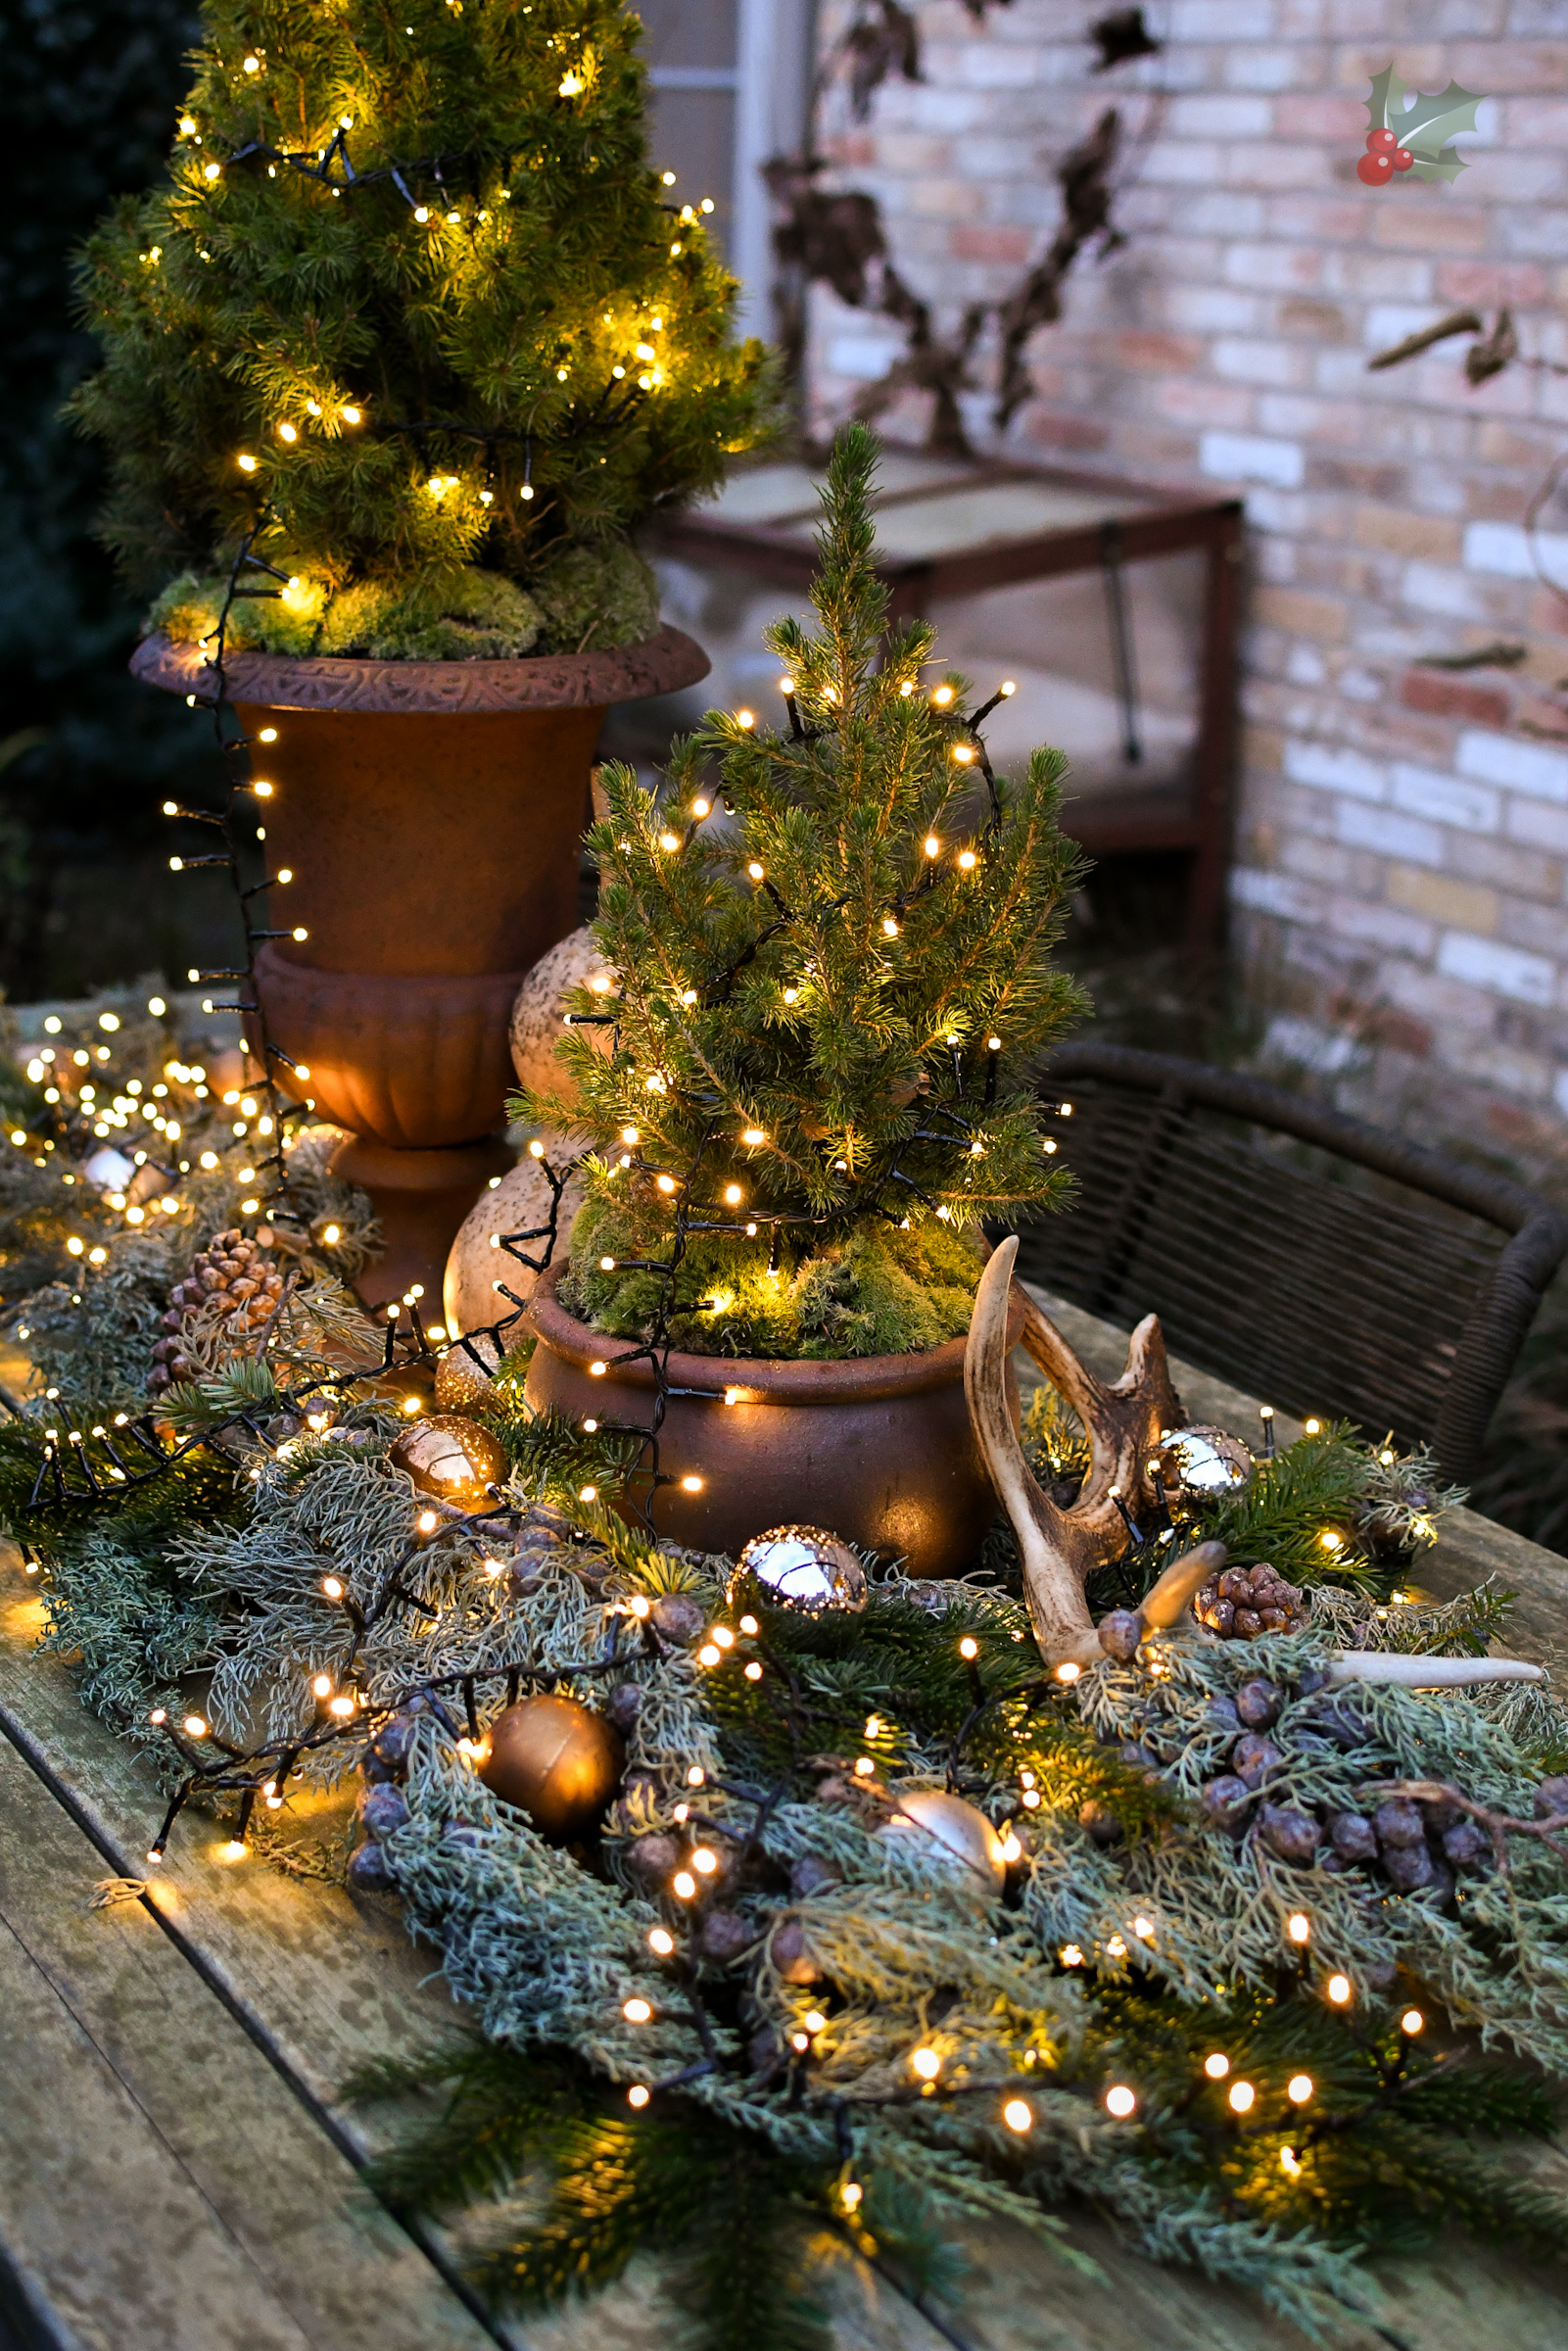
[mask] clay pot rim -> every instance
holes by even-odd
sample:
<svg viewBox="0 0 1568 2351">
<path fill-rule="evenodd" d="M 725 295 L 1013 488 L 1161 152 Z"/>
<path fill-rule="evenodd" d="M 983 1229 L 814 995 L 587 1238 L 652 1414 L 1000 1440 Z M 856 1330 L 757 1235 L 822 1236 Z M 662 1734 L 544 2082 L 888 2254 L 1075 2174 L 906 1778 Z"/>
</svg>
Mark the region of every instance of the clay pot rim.
<svg viewBox="0 0 1568 2351">
<path fill-rule="evenodd" d="M 721 1399 L 728 1390 L 738 1389 L 745 1404 L 833 1404 L 914 1394 L 948 1385 L 962 1374 L 968 1336 L 959 1336 L 927 1350 L 862 1358 L 778 1360 L 700 1356 L 672 1351 L 667 1358 L 667 1374 L 671 1387 Z M 651 1391 L 654 1386 L 653 1370 L 646 1361 L 619 1364 L 615 1350 L 633 1345 L 578 1322 L 556 1300 L 556 1286 L 571 1263 L 566 1257 L 539 1275 L 527 1311 L 540 1338 L 557 1356 L 585 1372 L 592 1362 L 603 1361 L 618 1383 Z M 1015 1288 L 1009 1310 L 1010 1345 L 1021 1337 L 1028 1302 Z"/>
<path fill-rule="evenodd" d="M 351 656 L 286 656 L 258 651 L 230 652 L 223 667 L 230 700 L 277 708 L 457 714 L 591 707 L 664 694 L 698 683 L 712 666 L 699 646 L 681 631 L 665 624 L 646 642 L 598 651 L 499 660 L 382 661 Z M 176 643 L 159 631 L 145 639 L 131 657 L 130 672 L 144 683 L 211 704 L 211 668 L 200 646 Z"/>
</svg>

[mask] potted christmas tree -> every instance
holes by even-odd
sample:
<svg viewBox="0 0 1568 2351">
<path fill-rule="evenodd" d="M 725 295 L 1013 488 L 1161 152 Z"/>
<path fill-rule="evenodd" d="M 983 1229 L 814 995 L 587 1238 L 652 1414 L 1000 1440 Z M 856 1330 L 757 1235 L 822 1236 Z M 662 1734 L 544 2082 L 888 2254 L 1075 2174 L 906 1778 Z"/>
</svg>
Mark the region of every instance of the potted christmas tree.
<svg viewBox="0 0 1568 2351">
<path fill-rule="evenodd" d="M 758 439 L 767 406 L 762 349 L 731 340 L 734 284 L 708 251 L 701 211 L 647 168 L 638 19 L 605 0 L 561 12 L 536 0 L 409 0 L 392 13 L 367 0 L 211 1 L 166 186 L 121 206 L 87 248 L 81 284 L 105 362 L 74 399 L 79 422 L 109 444 L 114 488 L 104 529 L 131 574 L 159 592 L 136 672 L 163 688 L 234 702 L 245 735 L 264 740 L 268 872 L 294 877 L 256 975 L 272 1037 L 309 1069 L 316 1105 L 360 1137 L 342 1164 L 377 1196 L 392 1243 L 381 1290 L 438 1276 L 446 1240 L 491 1166 L 506 1081 L 505 1020 L 521 972 L 572 927 L 589 759 L 605 703 L 692 682 L 707 667 L 698 648 L 659 623 L 652 578 L 631 542 L 646 516 L 715 486 L 728 456 Z"/>
<path fill-rule="evenodd" d="M 704 733 L 675 746 L 662 804 L 619 767 L 602 771 L 610 814 L 590 836 L 600 869 L 599 986 L 579 988 L 558 1052 L 574 1089 L 524 1097 L 527 1115 L 584 1137 L 594 1152 L 566 1264 L 546 1271 L 533 1294 L 529 1402 L 597 1425 L 647 1431 L 634 1477 L 659 1530 L 704 1550 L 733 1552 L 767 1526 L 803 1519 L 940 1573 L 972 1552 L 992 1507 L 963 1403 L 962 1353 L 981 1265 L 979 1223 L 1051 1203 L 1061 1185 L 1029 1068 L 1078 1007 L 1074 985 L 1047 962 L 1076 856 L 1055 823 L 1061 753 L 1037 749 L 1017 781 L 993 777 L 979 729 L 995 699 L 973 708 L 961 678 L 923 684 L 935 634 L 922 621 L 885 633 L 885 596 L 873 567 L 873 436 L 854 426 L 838 442 L 828 476 L 814 635 L 784 621 L 768 637 L 783 667 L 789 725 L 776 734 L 745 713 L 710 714 Z"/>
</svg>

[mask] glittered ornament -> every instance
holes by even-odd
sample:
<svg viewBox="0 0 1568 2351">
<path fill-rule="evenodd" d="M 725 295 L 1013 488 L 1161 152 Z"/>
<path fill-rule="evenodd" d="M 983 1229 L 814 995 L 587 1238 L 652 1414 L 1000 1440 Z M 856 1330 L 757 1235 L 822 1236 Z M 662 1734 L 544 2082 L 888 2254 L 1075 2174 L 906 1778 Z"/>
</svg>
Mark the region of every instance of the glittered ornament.
<svg viewBox="0 0 1568 2351">
<path fill-rule="evenodd" d="M 851 1547 L 832 1533 L 808 1526 L 792 1525 L 774 1528 L 751 1539 L 741 1551 L 731 1591 L 749 1575 L 773 1605 L 812 1616 L 836 1611 L 860 1611 L 867 1604 L 865 1569 Z"/>
<path fill-rule="evenodd" d="M 441 1413 L 458 1413 L 463 1406 L 490 1393 L 501 1360 L 501 1352 L 494 1336 L 483 1330 L 450 1347 L 441 1358 L 435 1376 L 435 1399 Z"/>
<path fill-rule="evenodd" d="M 1166 1489 L 1194 1500 L 1207 1500 L 1236 1492 L 1252 1478 L 1256 1464 L 1251 1451 L 1242 1440 L 1217 1426 L 1199 1424 L 1164 1433 L 1153 1458 L 1152 1467 Z"/>
<path fill-rule="evenodd" d="M 1005 1882 L 1007 1865 L 999 1833 L 983 1813 L 964 1799 L 938 1790 L 896 1791 L 897 1812 L 878 1834 L 886 1841 L 913 1840 L 923 1859 L 936 1862 L 949 1882 L 965 1891 L 990 1897 L 1000 1893 Z"/>
<path fill-rule="evenodd" d="M 480 1778 L 495 1796 L 526 1812 L 540 1835 L 553 1843 L 568 1843 L 589 1833 L 598 1823 L 616 1791 L 626 1762 L 622 1737 L 604 1717 L 577 1701 L 553 1695 L 536 1695 L 507 1707 L 493 1720 L 477 1751 L 476 1765 Z"/>
<path fill-rule="evenodd" d="M 420 1419 L 402 1433 L 390 1448 L 390 1461 L 405 1472 L 420 1491 L 468 1511 L 481 1510 L 490 1498 L 489 1488 L 504 1483 L 509 1465 L 503 1448 L 482 1425 L 460 1415 L 442 1413 Z"/>
</svg>

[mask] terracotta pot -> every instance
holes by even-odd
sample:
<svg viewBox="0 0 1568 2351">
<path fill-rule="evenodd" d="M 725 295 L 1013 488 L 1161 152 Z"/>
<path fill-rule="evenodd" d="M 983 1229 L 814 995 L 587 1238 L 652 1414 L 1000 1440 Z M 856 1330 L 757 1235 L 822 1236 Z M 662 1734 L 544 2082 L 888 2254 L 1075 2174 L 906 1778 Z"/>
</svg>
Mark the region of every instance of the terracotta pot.
<svg viewBox="0 0 1568 2351">
<path fill-rule="evenodd" d="M 225 665 L 226 688 L 248 737 L 275 726 L 276 742 L 255 747 L 253 773 L 276 788 L 261 806 L 268 872 L 292 871 L 293 882 L 270 891 L 268 927 L 306 930 L 305 940 L 268 941 L 258 951 L 257 981 L 269 1039 L 309 1072 L 307 1089 L 320 1114 L 351 1131 L 333 1166 L 371 1192 L 388 1244 L 359 1286 L 369 1304 L 402 1294 L 416 1280 L 434 1301 L 452 1235 L 487 1179 L 512 1164 L 497 1133 L 511 1081 L 506 1024 L 524 973 L 574 928 L 591 759 L 606 705 L 697 683 L 709 664 L 692 641 L 667 627 L 645 644 L 601 653 L 506 661 L 414 663 L 233 653 Z M 134 675 L 167 690 L 211 699 L 212 678 L 200 648 L 153 637 L 132 657 Z"/>
<path fill-rule="evenodd" d="M 699 1493 L 662 1486 L 653 1510 L 657 1530 L 683 1546 L 736 1556 L 750 1536 L 788 1522 L 818 1525 L 889 1559 L 903 1557 L 914 1576 L 944 1576 L 960 1571 L 970 1562 L 996 1510 L 996 1496 L 971 1432 L 963 1385 L 965 1339 L 957 1338 L 927 1352 L 837 1361 L 755 1361 L 670 1353 L 667 1369 L 672 1390 L 660 1438 L 660 1471 L 701 1476 Z M 571 1418 L 647 1424 L 655 1390 L 646 1361 L 618 1367 L 614 1359 L 633 1344 L 593 1330 L 571 1318 L 555 1297 L 564 1263 L 540 1276 L 528 1312 L 539 1338 L 524 1391 L 531 1406 Z M 1012 1366 L 1006 1374 L 1015 1421 L 1020 1414 Z M 1022 1332 L 1024 1307 L 1018 1302 L 1009 1327 Z M 609 1367 L 597 1377 L 589 1368 L 597 1361 Z"/>
</svg>

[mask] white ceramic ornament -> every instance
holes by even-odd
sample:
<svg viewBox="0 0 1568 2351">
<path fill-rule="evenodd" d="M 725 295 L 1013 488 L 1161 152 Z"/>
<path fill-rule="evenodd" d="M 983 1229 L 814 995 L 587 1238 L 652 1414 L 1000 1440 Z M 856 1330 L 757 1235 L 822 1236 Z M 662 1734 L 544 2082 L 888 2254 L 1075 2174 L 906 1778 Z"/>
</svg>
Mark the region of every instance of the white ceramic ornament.
<svg viewBox="0 0 1568 2351">
<path fill-rule="evenodd" d="M 937 1861 L 951 1884 L 989 1899 L 1001 1892 L 1007 1876 L 1002 1838 L 983 1813 L 966 1800 L 939 1790 L 894 1791 L 899 1810 L 878 1834 L 887 1840 L 914 1839 L 923 1859 Z"/>
<path fill-rule="evenodd" d="M 90 1181 L 103 1191 L 124 1192 L 134 1179 L 137 1172 L 134 1163 L 119 1150 L 107 1145 L 94 1152 L 84 1165 L 83 1173 Z"/>
<path fill-rule="evenodd" d="M 522 1085 L 575 1101 L 576 1090 L 568 1072 L 554 1057 L 554 1048 L 565 1033 L 564 1020 L 575 988 L 601 981 L 606 1001 L 612 1000 L 617 988 L 613 977 L 585 926 L 551 948 L 526 975 L 513 1006 L 508 1036 L 513 1065 Z M 580 1032 L 607 1057 L 611 1050 L 612 1030 L 594 1025 Z"/>
<path fill-rule="evenodd" d="M 532 1295 L 536 1272 L 492 1241 L 491 1235 L 529 1232 L 548 1223 L 551 1189 L 539 1161 L 526 1153 L 495 1189 L 485 1191 L 458 1230 L 447 1260 L 443 1289 L 445 1328 L 453 1336 L 488 1326 L 515 1310 L 496 1286 L 499 1281 L 524 1301 Z M 570 1227 L 584 1197 L 584 1182 L 576 1176 L 566 1183 L 558 1212 L 553 1262 L 558 1264 L 566 1255 Z M 573 1152 L 567 1139 L 553 1132 L 541 1135 L 546 1160 L 559 1172 L 572 1162 Z M 546 1242 L 542 1237 L 517 1243 L 530 1257 L 543 1258 Z"/>
</svg>

